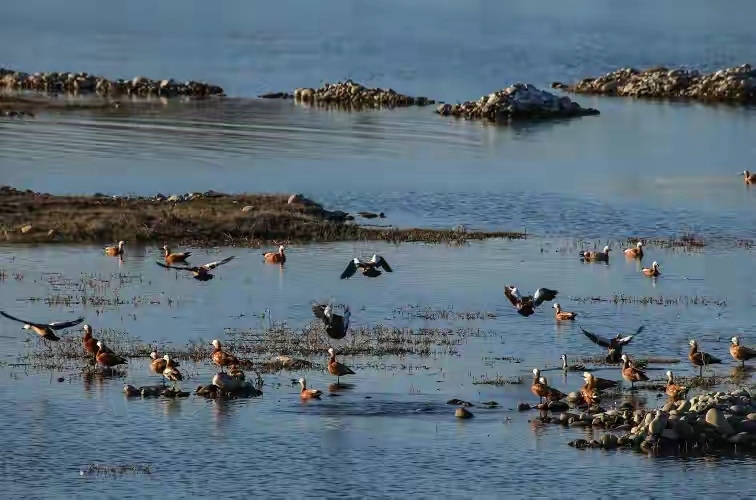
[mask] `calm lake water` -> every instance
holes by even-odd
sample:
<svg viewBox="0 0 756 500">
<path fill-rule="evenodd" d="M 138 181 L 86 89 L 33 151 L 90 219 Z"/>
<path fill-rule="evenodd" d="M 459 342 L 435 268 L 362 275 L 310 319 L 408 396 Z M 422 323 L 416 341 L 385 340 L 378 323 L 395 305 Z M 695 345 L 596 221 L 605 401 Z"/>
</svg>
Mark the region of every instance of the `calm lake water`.
<svg viewBox="0 0 756 500">
<path fill-rule="evenodd" d="M 478 243 L 462 248 L 420 245 L 338 244 L 291 248 L 285 270 L 261 264 L 258 250 L 221 249 L 238 259 L 218 270 L 218 279 L 203 284 L 158 268 L 155 248 L 131 248 L 124 263 L 102 256 L 98 247 L 1 248 L 2 308 L 25 318 L 52 320 L 83 314 L 95 328 L 118 328 L 147 341 L 178 344 L 224 336 L 224 328 L 258 326 L 264 310 L 296 327 L 310 319 L 309 300 L 330 298 L 353 305 L 355 323 L 410 325 L 391 311 L 409 305 L 495 312 L 496 318 L 453 326 L 480 328 L 487 333 L 465 339 L 455 356 L 344 359 L 357 368 L 352 389 L 304 406 L 290 383 L 299 373 L 266 374 L 263 398 L 217 404 L 201 400 L 124 400 L 121 379 L 83 380 L 70 370 L 59 373 L 6 366 L 0 370 L 0 437 L 6 446 L 1 483 L 6 497 L 111 496 L 149 498 L 171 491 L 174 496 L 281 497 L 326 496 L 569 497 L 576 491 L 595 497 L 615 497 L 632 490 L 644 496 L 700 497 L 751 490 L 753 457 L 696 460 L 649 459 L 627 452 L 576 451 L 565 444 L 583 431 L 533 427 L 529 415 L 510 410 L 520 401 L 534 401 L 528 384 L 499 387 L 472 384 L 482 376 L 527 376 L 533 366 L 555 366 L 562 351 L 572 357 L 602 353 L 581 335 L 576 325 L 557 326 L 548 307 L 527 320 L 514 314 L 501 293 L 506 282 L 530 292 L 541 285 L 558 289 L 563 308 L 579 312 L 582 325 L 607 334 L 647 327 L 632 345 L 631 354 L 685 357 L 691 336 L 726 362 L 716 370 L 724 375 L 733 369 L 726 342 L 735 333 L 753 345 L 752 253 L 726 243 L 695 254 L 650 249 L 644 266 L 657 259 L 664 277 L 654 282 L 641 276 L 638 265 L 618 257 L 609 266 L 580 264 L 575 238 L 667 237 L 693 231 L 708 239 L 756 238 L 756 191 L 744 186 L 738 172 L 754 166 L 756 122 L 754 109 L 655 103 L 577 96 L 578 103 L 601 109 L 600 117 L 508 128 L 439 118 L 428 108 L 358 113 L 323 111 L 284 102 L 250 100 L 260 93 L 351 78 L 365 84 L 448 101 L 473 99 L 518 81 L 544 86 L 628 66 L 687 65 L 706 70 L 755 61 L 756 35 L 749 20 L 756 11 L 752 1 L 686 2 L 683 16 L 678 6 L 645 0 L 627 5 L 596 0 L 521 2 L 400 1 L 364 2 L 227 1 L 212 7 L 194 2 L 127 2 L 115 12 L 92 1 L 56 2 L 32 0 L 5 6 L 0 34 L 0 65 L 31 71 L 71 70 L 126 77 L 140 76 L 206 80 L 221 85 L 233 99 L 216 104 L 156 104 L 149 112 L 42 113 L 33 121 L 0 121 L 0 184 L 58 193 L 169 194 L 212 189 L 233 192 L 301 192 L 335 209 L 384 211 L 392 225 L 526 230 L 537 237 L 527 241 Z M 59 293 L 47 272 L 78 280 L 83 272 L 111 281 L 113 272 L 135 277 L 115 286 L 122 297 L 151 297 L 161 303 L 96 310 L 53 306 L 27 299 Z M 570 298 L 616 294 L 658 297 L 704 296 L 727 305 L 650 306 L 583 303 Z M 376 279 L 337 280 L 350 257 L 379 252 L 397 271 Z M 79 477 L 79 468 L 91 463 L 153 463 L 154 474 L 113 478 Z M 16 323 L 1 320 L 0 345 L 7 364 L 34 346 Z M 501 409 L 472 408 L 474 420 L 458 422 L 446 400 L 499 401 Z M 137 386 L 150 383 L 147 360 L 130 362 L 126 381 Z M 546 371 L 551 383 L 566 392 L 580 387 L 579 376 Z M 210 380 L 212 367 L 188 365 L 187 389 Z M 311 386 L 327 390 L 333 378 L 318 371 L 306 373 Z M 693 369 L 685 362 L 672 366 L 676 374 L 691 374 Z M 197 264 L 217 256 L 195 250 Z M 647 405 L 656 405 L 656 394 L 640 393 Z M 619 370 L 606 370 L 600 376 L 616 379 Z M 492 358 L 521 357 L 521 364 Z"/>
</svg>

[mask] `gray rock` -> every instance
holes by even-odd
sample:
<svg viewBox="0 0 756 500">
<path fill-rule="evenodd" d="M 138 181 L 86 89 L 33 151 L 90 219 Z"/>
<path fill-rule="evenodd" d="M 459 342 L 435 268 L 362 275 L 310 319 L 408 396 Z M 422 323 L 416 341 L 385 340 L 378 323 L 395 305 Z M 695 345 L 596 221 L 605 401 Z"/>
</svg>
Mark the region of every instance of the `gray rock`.
<svg viewBox="0 0 756 500">
<path fill-rule="evenodd" d="M 756 421 L 756 412 L 752 413 L 750 413 L 747 415 L 747 419 L 749 420 Z"/>
<path fill-rule="evenodd" d="M 245 213 L 252 211 L 253 209 L 254 211 L 254 206 L 249 205 L 244 207 L 240 210 Z"/>
<path fill-rule="evenodd" d="M 752 420 L 746 420 L 742 422 L 740 427 L 742 431 L 747 433 L 756 435 L 756 421 Z"/>
<path fill-rule="evenodd" d="M 744 406 L 739 405 L 735 405 L 731 406 L 729 410 L 731 414 L 738 415 L 746 415 L 746 411 Z"/>
<path fill-rule="evenodd" d="M 169 202 L 173 202 L 175 203 L 183 201 L 183 196 L 181 195 L 172 195 L 166 200 Z"/>
<path fill-rule="evenodd" d="M 705 422 L 710 425 L 723 435 L 728 436 L 734 434 L 734 431 L 722 412 L 716 408 L 712 408 L 706 413 Z"/>
</svg>

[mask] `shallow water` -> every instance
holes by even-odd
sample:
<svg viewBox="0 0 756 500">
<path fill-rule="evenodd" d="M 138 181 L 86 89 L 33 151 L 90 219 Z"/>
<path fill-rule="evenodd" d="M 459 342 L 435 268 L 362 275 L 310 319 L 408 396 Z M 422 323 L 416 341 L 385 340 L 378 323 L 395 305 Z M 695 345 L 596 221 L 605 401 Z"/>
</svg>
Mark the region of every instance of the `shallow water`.
<svg viewBox="0 0 756 500">
<path fill-rule="evenodd" d="M 0 437 L 14 452 L 5 465 L 14 476 L 9 495 L 44 480 L 47 495 L 88 494 L 105 487 L 111 495 L 153 495 L 170 487 L 179 496 L 208 495 L 208 480 L 218 494 L 235 494 L 253 478 L 255 491 L 268 496 L 387 496 L 415 490 L 430 496 L 561 496 L 557 490 L 542 490 L 535 478 L 546 473 L 567 490 L 582 486 L 584 475 L 594 478 L 586 488 L 593 495 L 614 495 L 603 486 L 611 478 L 617 491 L 631 486 L 644 495 L 665 495 L 667 484 L 679 484 L 691 495 L 718 490 L 725 474 L 735 492 L 749 485 L 753 457 L 741 456 L 717 459 L 647 459 L 627 451 L 578 451 L 566 446 L 568 440 L 583 437 L 583 430 L 533 426 L 529 421 L 536 413 L 517 413 L 516 403 L 534 400 L 527 381 L 532 366 L 542 367 L 551 384 L 568 393 L 581 385 L 579 372 L 566 377 L 556 368 L 562 351 L 570 357 L 599 355 L 603 350 L 583 338 L 576 323 L 557 325 L 548 306 L 527 319 L 517 316 L 501 294 L 503 283 L 517 283 L 525 292 L 541 285 L 560 289 L 559 301 L 565 309 L 578 312 L 581 325 L 607 335 L 646 326 L 626 351 L 632 356 L 680 357 L 681 363 L 669 365 L 678 376 L 695 373 L 685 358 L 688 338 L 698 338 L 704 349 L 726 360 L 715 372 L 728 375 L 736 367 L 727 354 L 728 338 L 737 332 L 747 344 L 756 341 L 749 317 L 756 297 L 748 277 L 755 270 L 747 250 L 695 254 L 649 249 L 646 260 L 659 260 L 664 275 L 655 281 L 640 275 L 637 263 L 618 258 L 607 265 L 582 264 L 569 241 L 490 241 L 459 248 L 425 245 L 339 244 L 292 247 L 285 267 L 264 264 L 257 250 L 219 249 L 238 258 L 217 270 L 217 279 L 203 284 L 153 264 L 160 257 L 157 248 L 133 248 L 122 263 L 90 247 L 3 248 L 0 266 L 8 278 L 0 283 L 6 309 L 23 318 L 56 319 L 85 315 L 94 328 L 114 328 L 165 347 L 225 337 L 224 330 L 259 327 L 269 321 L 261 313 L 296 327 L 310 320 L 309 301 L 329 299 L 352 305 L 354 324 L 481 329 L 455 346 L 457 355 L 362 357 L 343 358 L 358 374 L 342 379 L 347 388 L 334 392 L 332 376 L 318 370 L 265 375 L 264 397 L 215 404 L 193 396 L 182 401 L 126 399 L 121 392 L 122 384 L 144 385 L 157 382 L 148 372 L 148 360 L 131 359 L 125 378 L 82 378 L 76 368 L 59 371 L 5 366 L 0 381 L 0 404 L 5 421 Z M 47 306 L 28 298 L 74 293 L 60 284 L 67 277 L 78 283 L 81 274 L 106 281 L 104 296 L 118 295 L 128 303 L 117 307 Z M 342 282 L 337 277 L 352 255 L 375 251 L 386 257 L 396 271 L 372 280 L 359 276 Z M 580 302 L 579 296 L 610 297 L 615 293 L 673 299 L 695 295 L 727 304 L 647 305 Z M 394 310 L 411 306 L 494 313 L 494 318 L 470 321 L 411 320 Z M 79 476 L 79 468 L 92 463 L 152 463 L 153 474 L 112 479 Z M 18 323 L 0 321 L 0 342 L 7 364 L 37 344 L 27 343 Z M 309 385 L 327 392 L 321 401 L 301 403 L 291 380 L 305 374 Z M 181 385 L 189 389 L 212 378 L 211 365 L 182 363 L 190 378 Z M 455 421 L 451 397 L 473 401 L 474 420 Z M 473 384 L 477 379 L 522 376 L 527 383 L 499 387 Z M 654 392 L 640 391 L 637 402 L 652 406 L 663 403 Z M 218 259 L 218 254 L 195 249 L 195 263 Z M 619 378 L 617 367 L 598 370 L 601 377 Z M 149 297 L 160 303 L 132 305 L 133 297 Z M 647 373 L 658 379 L 667 366 L 657 365 Z M 477 403 L 496 400 L 502 407 L 487 410 Z M 92 440 L 81 436 L 96 429 L 103 434 Z M 323 364 L 326 353 L 309 358 Z M 410 471 L 397 482 L 397 470 Z"/>
<path fill-rule="evenodd" d="M 0 184 L 58 193 L 167 194 L 190 191 L 301 192 L 337 209 L 385 211 L 389 225 L 523 229 L 546 238 L 478 243 L 462 248 L 423 245 L 339 244 L 290 248 L 286 269 L 263 265 L 257 250 L 221 249 L 238 257 L 202 284 L 155 265 L 156 248 L 130 248 L 124 263 L 101 256 L 99 247 L 0 247 L 2 308 L 22 317 L 56 320 L 84 313 L 95 328 L 122 328 L 145 341 L 178 344 L 224 336 L 224 328 L 260 326 L 263 311 L 296 327 L 310 319 L 310 299 L 350 302 L 356 324 L 424 325 L 394 317 L 393 309 L 411 305 L 495 312 L 496 318 L 453 325 L 483 330 L 461 340 L 457 356 L 345 358 L 359 372 L 349 380 L 353 388 L 304 406 L 289 381 L 300 373 L 266 374 L 263 398 L 217 404 L 201 400 L 125 400 L 120 379 L 82 379 L 74 369 L 58 373 L 7 366 L 0 368 L 0 438 L 7 446 L 1 483 L 5 496 L 63 497 L 74 494 L 150 498 L 171 489 L 175 496 L 247 496 L 251 490 L 267 497 L 338 496 L 574 496 L 574 491 L 607 498 L 632 490 L 644 496 L 710 496 L 723 490 L 749 491 L 754 457 L 652 460 L 627 452 L 577 451 L 565 445 L 584 431 L 534 427 L 514 408 L 519 401 L 534 401 L 528 384 L 499 387 L 472 384 L 483 376 L 525 376 L 533 366 L 555 366 L 562 351 L 572 356 L 601 354 L 572 324 L 556 326 L 548 308 L 527 319 L 515 315 L 501 293 L 506 282 L 531 292 L 540 285 L 559 289 L 563 308 L 576 311 L 584 327 L 609 335 L 647 325 L 628 350 L 630 354 L 685 357 L 690 336 L 726 361 L 716 372 L 731 372 L 726 340 L 736 333 L 753 345 L 752 253 L 724 244 L 694 254 L 650 249 L 644 265 L 658 259 L 664 276 L 655 282 L 641 276 L 637 264 L 617 257 L 609 266 L 580 264 L 577 243 L 562 238 L 666 237 L 693 231 L 710 240 L 754 239 L 756 194 L 737 175 L 754 160 L 754 110 L 577 96 L 578 103 L 601 109 L 602 115 L 555 123 L 507 127 L 439 118 L 429 108 L 355 113 L 318 110 L 285 102 L 251 100 L 256 94 L 346 79 L 448 101 L 473 99 L 520 80 L 545 87 L 553 80 L 570 81 L 626 66 L 689 65 L 705 70 L 754 61 L 753 2 L 687 2 L 682 16 L 677 5 L 646 1 L 623 4 L 593 0 L 525 2 L 388 1 L 373 3 L 224 1 L 222 6 L 136 0 L 120 5 L 117 14 L 87 0 L 62 3 L 32 0 L 4 6 L 0 45 L 0 64 L 30 71 L 81 70 L 110 76 L 197 79 L 220 83 L 233 98 L 214 105 L 158 103 L 148 112 L 109 111 L 41 114 L 33 121 L 0 121 Z M 71 291 L 54 286 L 57 271 L 76 281 L 93 272 L 123 298 L 148 297 L 160 304 L 125 305 L 101 311 L 25 300 Z M 693 295 L 726 302 L 726 306 L 583 303 L 569 298 L 615 294 L 674 298 Z M 378 251 L 397 271 L 374 280 L 358 277 L 341 283 L 337 277 L 351 256 Z M 91 463 L 153 463 L 154 474 L 114 478 L 79 477 L 80 468 Z M 0 348 L 8 364 L 33 346 L 16 323 L 1 319 Z M 474 420 L 457 422 L 445 400 L 456 397 L 475 402 L 498 400 L 501 409 L 472 408 Z M 132 360 L 125 380 L 136 385 L 154 383 L 145 361 Z M 210 380 L 211 366 L 187 364 L 187 389 Z M 563 379 L 560 370 L 543 373 L 564 392 L 580 387 L 579 374 Z M 332 377 L 317 371 L 307 373 L 309 385 L 327 391 Z M 195 249 L 197 262 L 216 260 L 217 254 Z M 687 362 L 672 365 L 676 375 L 694 372 Z M 640 393 L 646 404 L 656 405 L 656 394 Z M 598 375 L 614 379 L 619 374 L 609 368 Z M 520 364 L 493 358 L 522 357 Z"/>
</svg>

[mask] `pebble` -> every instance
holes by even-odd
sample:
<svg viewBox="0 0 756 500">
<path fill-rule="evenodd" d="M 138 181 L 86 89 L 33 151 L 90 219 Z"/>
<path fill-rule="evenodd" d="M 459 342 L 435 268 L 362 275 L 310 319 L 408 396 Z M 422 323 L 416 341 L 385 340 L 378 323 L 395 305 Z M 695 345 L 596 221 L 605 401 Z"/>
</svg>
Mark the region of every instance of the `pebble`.
<svg viewBox="0 0 756 500">
<path fill-rule="evenodd" d="M 701 73 L 695 70 L 680 69 L 670 70 L 664 67 L 658 67 L 641 71 L 631 68 L 623 68 L 596 78 L 586 78 L 569 86 L 569 91 L 577 93 L 656 98 L 683 98 L 706 101 L 750 103 L 756 102 L 756 73 L 748 63 L 740 66 L 727 68 L 711 73 Z"/>
<path fill-rule="evenodd" d="M 125 95 L 173 97 L 177 96 L 194 97 L 225 96 L 223 89 L 219 86 L 197 81 L 177 82 L 172 79 L 160 79 L 154 80 L 139 76 L 129 80 L 123 79 L 110 80 L 104 77 L 86 73 L 58 72 L 36 73 L 32 74 L 5 68 L 0 68 L 0 87 L 9 90 L 27 90 L 41 92 L 83 94 L 92 93 L 103 96 L 112 96 Z"/>
<path fill-rule="evenodd" d="M 476 101 L 468 101 L 461 104 L 443 104 L 438 106 L 436 112 L 443 116 L 463 117 L 468 120 L 483 119 L 499 123 L 505 123 L 524 120 L 561 118 L 600 114 L 598 110 L 591 108 L 584 108 L 566 96 L 557 96 L 549 92 L 541 90 L 530 84 L 517 83 L 512 86 L 482 97 Z"/>
<path fill-rule="evenodd" d="M 319 89 L 307 88 L 296 88 L 293 94 L 282 92 L 270 93 L 259 96 L 265 98 L 293 98 L 298 101 L 316 104 L 329 104 L 342 106 L 348 108 L 377 108 L 386 107 L 390 108 L 414 106 L 423 106 L 436 103 L 435 101 L 424 97 L 413 97 L 397 93 L 392 89 L 370 88 L 350 80 L 332 84 L 326 83 Z"/>
</svg>

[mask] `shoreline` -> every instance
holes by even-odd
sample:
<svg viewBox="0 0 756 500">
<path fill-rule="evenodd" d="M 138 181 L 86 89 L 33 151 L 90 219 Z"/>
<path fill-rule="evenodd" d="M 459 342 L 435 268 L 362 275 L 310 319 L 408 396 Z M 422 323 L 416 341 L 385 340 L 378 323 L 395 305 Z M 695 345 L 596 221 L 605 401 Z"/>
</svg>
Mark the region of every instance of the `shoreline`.
<svg viewBox="0 0 756 500">
<path fill-rule="evenodd" d="M 162 195 L 151 197 L 123 197 L 100 195 L 57 195 L 20 190 L 3 185 L 0 189 L 0 240 L 4 243 L 79 243 L 106 244 L 122 240 L 132 243 L 168 243 L 196 247 L 229 246 L 259 247 L 268 241 L 281 240 L 300 243 L 375 240 L 392 242 L 461 243 L 466 241 L 497 238 L 526 239 L 526 233 L 513 231 L 468 231 L 460 228 L 450 229 L 409 228 L 363 226 L 353 222 L 354 216 L 339 210 L 326 210 L 319 204 L 300 195 L 268 194 L 227 194 L 211 191 L 166 197 Z"/>
</svg>

